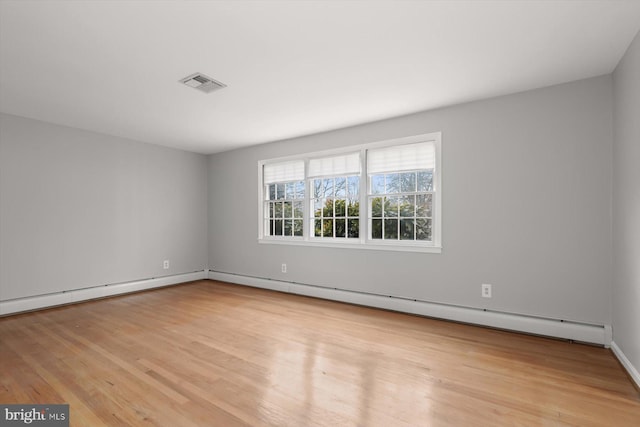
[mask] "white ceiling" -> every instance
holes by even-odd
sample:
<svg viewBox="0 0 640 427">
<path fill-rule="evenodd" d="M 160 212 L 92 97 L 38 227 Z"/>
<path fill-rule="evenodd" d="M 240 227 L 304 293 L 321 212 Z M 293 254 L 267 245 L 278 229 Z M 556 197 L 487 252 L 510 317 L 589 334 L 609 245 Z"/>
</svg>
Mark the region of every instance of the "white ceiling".
<svg viewBox="0 0 640 427">
<path fill-rule="evenodd" d="M 0 111 L 36 119 L 202 153 L 210 153 L 339 128 L 404 114 L 611 73 L 640 27 L 640 1 L 209 1 L 54 1 L 0 0 Z M 207 95 L 177 82 L 181 78 L 199 71 L 229 86 Z"/>
</svg>

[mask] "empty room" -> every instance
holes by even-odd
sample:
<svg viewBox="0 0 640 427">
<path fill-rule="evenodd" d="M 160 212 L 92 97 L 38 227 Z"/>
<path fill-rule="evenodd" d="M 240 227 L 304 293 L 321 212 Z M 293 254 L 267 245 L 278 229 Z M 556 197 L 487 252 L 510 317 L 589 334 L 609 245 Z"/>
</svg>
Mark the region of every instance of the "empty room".
<svg viewBox="0 0 640 427">
<path fill-rule="evenodd" d="M 640 0 L 418 1 L 0 0 L 0 426 L 639 426 L 640 419 Z"/>
</svg>

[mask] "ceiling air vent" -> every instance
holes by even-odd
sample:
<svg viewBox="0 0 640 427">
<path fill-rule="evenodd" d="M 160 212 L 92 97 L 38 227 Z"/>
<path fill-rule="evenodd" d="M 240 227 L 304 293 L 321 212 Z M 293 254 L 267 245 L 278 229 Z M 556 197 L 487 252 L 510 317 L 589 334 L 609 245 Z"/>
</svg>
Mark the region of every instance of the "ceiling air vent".
<svg viewBox="0 0 640 427">
<path fill-rule="evenodd" d="M 196 73 L 179 80 L 186 85 L 206 93 L 209 93 L 226 87 L 226 85 L 211 78 L 201 73 Z"/>
</svg>

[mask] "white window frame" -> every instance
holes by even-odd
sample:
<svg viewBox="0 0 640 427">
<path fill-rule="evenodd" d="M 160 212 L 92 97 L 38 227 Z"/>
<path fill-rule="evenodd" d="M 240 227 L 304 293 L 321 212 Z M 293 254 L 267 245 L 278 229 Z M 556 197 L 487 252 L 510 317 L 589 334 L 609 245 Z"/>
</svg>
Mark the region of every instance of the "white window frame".
<svg viewBox="0 0 640 427">
<path fill-rule="evenodd" d="M 430 133 L 329 150 L 315 152 L 258 161 L 258 242 L 262 244 L 275 244 L 364 249 L 371 250 L 401 251 L 435 253 L 442 253 L 442 159 L 441 132 Z M 431 241 L 397 240 L 388 240 L 370 239 L 368 198 L 369 180 L 367 169 L 367 150 L 397 145 L 413 144 L 422 142 L 433 142 L 435 150 L 435 169 L 433 177 L 433 184 L 434 192 L 432 214 L 433 221 Z M 311 226 L 310 222 L 312 193 L 311 183 L 313 178 L 308 178 L 309 160 L 317 158 L 334 156 L 359 152 L 361 165 L 360 178 L 360 217 L 359 238 L 332 238 L 324 237 L 320 238 L 310 235 Z M 305 167 L 304 177 L 305 187 L 305 195 L 303 225 L 304 229 L 303 236 L 275 236 L 265 235 L 264 224 L 265 186 L 263 182 L 263 168 L 267 164 L 284 162 L 303 159 Z"/>
</svg>

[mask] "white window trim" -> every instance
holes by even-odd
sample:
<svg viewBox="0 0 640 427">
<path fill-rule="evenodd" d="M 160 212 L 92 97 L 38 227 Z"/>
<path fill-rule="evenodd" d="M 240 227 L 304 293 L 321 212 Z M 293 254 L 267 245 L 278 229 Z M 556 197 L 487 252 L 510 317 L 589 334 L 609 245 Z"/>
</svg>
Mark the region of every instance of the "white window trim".
<svg viewBox="0 0 640 427">
<path fill-rule="evenodd" d="M 258 162 L 258 243 L 263 244 L 269 244 L 303 246 L 393 251 L 433 253 L 442 253 L 442 159 L 441 132 L 430 133 L 388 140 L 333 149 L 263 160 Z M 264 197 L 263 168 L 265 164 L 276 163 L 294 160 L 305 160 L 305 187 L 306 195 L 305 200 L 309 200 L 309 180 L 307 173 L 310 159 L 315 158 L 356 152 L 360 150 L 361 172 L 360 187 L 361 207 L 365 206 L 360 213 L 360 237 L 356 239 L 330 238 L 319 238 L 308 235 L 310 216 L 310 211 L 309 203 L 304 203 L 303 225 L 306 235 L 302 237 L 298 236 L 269 236 L 264 234 Z M 361 202 L 368 197 L 366 159 L 366 150 L 381 147 L 422 142 L 433 142 L 435 148 L 436 166 L 434 176 L 434 209 L 433 214 L 434 226 L 432 230 L 433 239 L 431 244 L 413 241 L 383 241 L 369 239 L 368 205 Z"/>
</svg>

